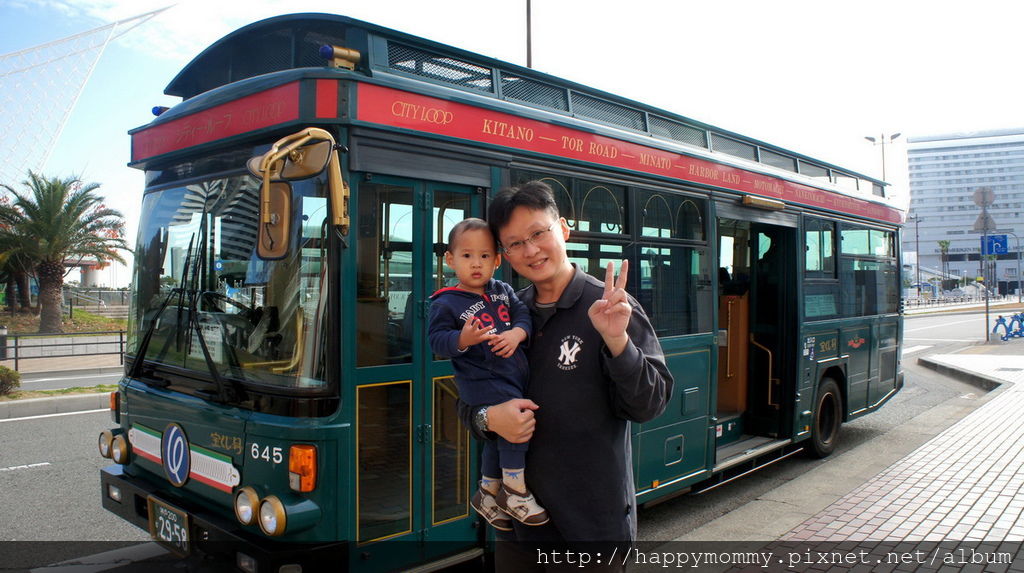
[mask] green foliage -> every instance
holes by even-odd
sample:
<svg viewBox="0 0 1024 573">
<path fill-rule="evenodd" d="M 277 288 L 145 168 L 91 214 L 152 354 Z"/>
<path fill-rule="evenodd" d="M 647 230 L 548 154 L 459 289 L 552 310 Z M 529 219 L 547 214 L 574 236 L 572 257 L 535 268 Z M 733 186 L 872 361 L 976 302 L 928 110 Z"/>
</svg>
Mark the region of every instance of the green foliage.
<svg viewBox="0 0 1024 573">
<path fill-rule="evenodd" d="M 7 395 L 20 387 L 20 375 L 18 372 L 2 366 L 0 366 L 0 396 Z"/>
<path fill-rule="evenodd" d="M 24 190 L 18 191 L 7 185 L 0 185 L 9 195 L 9 201 L 0 202 L 0 251 L 22 262 L 20 269 L 35 272 L 39 287 L 40 332 L 59 332 L 61 328 L 60 308 L 63 277 L 65 272 L 64 263 L 69 260 L 123 261 L 118 249 L 128 249 L 124 238 L 124 220 L 120 212 L 108 208 L 102 203 L 103 198 L 96 194 L 99 184 L 85 183 L 76 177 L 50 178 L 29 171 L 27 180 L 22 183 Z"/>
</svg>

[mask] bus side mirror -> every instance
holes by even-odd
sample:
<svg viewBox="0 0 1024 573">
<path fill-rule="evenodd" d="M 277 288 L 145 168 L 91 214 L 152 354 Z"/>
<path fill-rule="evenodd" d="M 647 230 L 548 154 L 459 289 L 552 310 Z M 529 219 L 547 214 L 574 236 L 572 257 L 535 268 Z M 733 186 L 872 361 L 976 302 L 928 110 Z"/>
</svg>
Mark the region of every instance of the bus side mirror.
<svg viewBox="0 0 1024 573">
<path fill-rule="evenodd" d="M 328 132 L 319 128 L 307 128 L 296 133 L 286 136 L 275 142 L 265 154 L 250 159 L 247 163 L 248 170 L 256 177 L 261 179 L 257 255 L 264 259 L 278 259 L 286 256 L 290 236 L 291 214 L 291 187 L 288 182 L 316 176 L 327 170 L 333 223 L 342 235 L 347 235 L 349 227 L 349 189 L 341 175 L 340 163 L 334 137 Z"/>
<path fill-rule="evenodd" d="M 247 167 L 253 175 L 262 179 L 260 195 L 259 224 L 257 255 L 263 259 L 280 259 L 287 255 L 290 235 L 292 199 L 291 187 L 288 182 L 316 176 L 325 169 L 333 151 L 333 144 L 329 141 L 320 141 L 313 144 L 299 146 L 282 153 L 273 149 L 266 154 L 251 158 L 247 163 Z"/>
<path fill-rule="evenodd" d="M 280 259 L 287 256 L 291 222 L 292 195 L 290 184 L 285 182 L 272 182 L 265 185 L 261 192 L 260 218 L 257 247 L 257 255 L 263 259 Z"/>
</svg>

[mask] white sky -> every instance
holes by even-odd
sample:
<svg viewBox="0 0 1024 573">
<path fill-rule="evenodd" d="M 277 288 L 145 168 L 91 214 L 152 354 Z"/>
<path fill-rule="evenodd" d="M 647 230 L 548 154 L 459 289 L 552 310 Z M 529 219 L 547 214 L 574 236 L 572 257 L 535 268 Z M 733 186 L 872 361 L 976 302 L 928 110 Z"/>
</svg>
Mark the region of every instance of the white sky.
<svg viewBox="0 0 1024 573">
<path fill-rule="evenodd" d="M 1024 126 L 1020 39 L 1024 16 L 1024 3 L 1017 1 L 978 1 L 861 0 L 845 2 L 813 0 L 742 1 L 638 0 L 533 0 L 533 63 L 535 69 L 646 103 L 870 175 L 881 177 L 881 154 L 863 136 L 900 132 L 904 135 L 887 149 L 886 172 L 898 195 L 906 195 L 905 139 L 912 136 Z M 351 16 L 515 63 L 525 64 L 525 0 L 378 0 L 374 2 L 184 0 L 108 46 L 43 171 L 51 175 L 77 174 L 101 184 L 108 204 L 122 210 L 129 220 L 129 241 L 133 244 L 144 177 L 126 166 L 129 156 L 128 130 L 150 122 L 152 105 L 174 105 L 178 100 L 161 93 L 177 72 L 205 47 L 239 27 L 270 16 L 299 12 L 329 12 Z M 166 6 L 170 0 L 0 0 L 0 54 L 13 52 Z M 130 279 L 129 270 L 122 268 L 108 272 L 109 286 L 124 286 Z"/>
</svg>

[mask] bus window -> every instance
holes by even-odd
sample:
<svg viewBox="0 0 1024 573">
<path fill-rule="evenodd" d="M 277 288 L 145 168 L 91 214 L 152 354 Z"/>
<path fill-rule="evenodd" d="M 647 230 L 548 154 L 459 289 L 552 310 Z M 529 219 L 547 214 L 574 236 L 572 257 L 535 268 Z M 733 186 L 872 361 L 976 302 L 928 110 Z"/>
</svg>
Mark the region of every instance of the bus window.
<svg viewBox="0 0 1024 573">
<path fill-rule="evenodd" d="M 588 232 L 622 234 L 626 232 L 626 227 L 623 220 L 624 216 L 625 189 L 620 186 L 610 185 L 585 181 L 579 181 L 580 217 L 576 230 Z"/>
<path fill-rule="evenodd" d="M 288 387 L 323 387 L 324 356 L 317 350 L 327 330 L 321 327 L 325 306 L 326 275 L 320 231 L 326 219 L 326 199 L 315 195 L 322 186 L 317 180 L 294 182 L 292 197 L 293 233 L 290 250 L 279 260 L 263 260 L 256 255 L 257 181 L 247 174 L 226 176 L 149 193 L 145 196 L 139 238 L 140 273 L 133 303 L 133 325 L 129 330 L 129 352 L 138 352 L 142 334 L 152 327 L 152 337 L 144 352 L 147 361 L 200 372 L 216 368 L 221 375 L 246 382 Z"/>
<path fill-rule="evenodd" d="M 805 221 L 805 277 L 810 278 L 835 278 L 834 240 L 835 234 L 835 223 L 807 217 Z"/>
<path fill-rule="evenodd" d="M 645 191 L 637 191 L 640 214 L 640 234 L 646 237 L 671 238 L 698 241 L 705 241 L 703 214 L 705 203 L 702 199 L 684 197 L 674 194 Z"/>
<path fill-rule="evenodd" d="M 659 336 L 673 336 L 711 331 L 712 297 L 710 274 L 706 250 L 689 247 L 644 245 L 640 247 L 639 261 L 639 288 L 635 289 L 636 297 L 645 310 Z"/>
<path fill-rule="evenodd" d="M 359 367 L 411 362 L 412 334 L 406 323 L 413 319 L 408 309 L 411 302 L 413 195 L 412 188 L 379 184 L 363 184 L 360 189 L 358 207 L 358 231 L 359 235 L 357 259 L 357 363 Z"/>
</svg>

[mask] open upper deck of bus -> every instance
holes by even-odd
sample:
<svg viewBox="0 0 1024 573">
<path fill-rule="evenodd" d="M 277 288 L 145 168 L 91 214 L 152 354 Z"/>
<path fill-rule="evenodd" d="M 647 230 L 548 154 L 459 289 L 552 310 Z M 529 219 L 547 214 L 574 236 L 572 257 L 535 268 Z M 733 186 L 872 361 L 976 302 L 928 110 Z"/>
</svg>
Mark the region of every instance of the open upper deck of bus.
<svg viewBox="0 0 1024 573">
<path fill-rule="evenodd" d="M 883 181 L 688 118 L 532 70 L 350 18 L 324 14 L 296 14 L 272 18 L 249 25 L 216 42 L 187 65 L 166 88 L 165 93 L 187 100 L 139 131 L 210 106 L 209 100 L 193 107 L 188 100 L 222 86 L 268 74 L 311 69 L 326 71 L 318 48 L 327 44 L 358 50 L 362 56 L 355 72 L 369 76 L 414 79 L 430 86 L 456 88 L 475 101 L 488 97 L 521 107 L 523 115 L 572 118 L 591 124 L 595 132 L 611 133 L 613 137 L 647 138 L 647 145 L 658 145 L 673 151 L 749 169 L 753 168 L 769 175 L 872 202 L 888 204 Z"/>
</svg>

